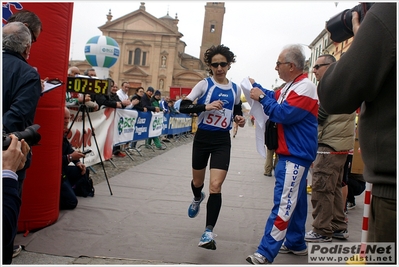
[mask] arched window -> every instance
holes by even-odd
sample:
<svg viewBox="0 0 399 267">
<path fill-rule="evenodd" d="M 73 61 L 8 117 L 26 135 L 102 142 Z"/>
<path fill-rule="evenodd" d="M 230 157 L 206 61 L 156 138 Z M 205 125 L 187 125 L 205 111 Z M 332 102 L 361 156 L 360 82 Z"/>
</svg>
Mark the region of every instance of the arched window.
<svg viewBox="0 0 399 267">
<path fill-rule="evenodd" d="M 136 48 L 134 54 L 134 65 L 140 65 L 141 54 L 141 50 L 140 48 Z"/>
<path fill-rule="evenodd" d="M 128 64 L 131 65 L 132 65 L 133 57 L 133 51 L 129 51 L 128 54 Z"/>
</svg>

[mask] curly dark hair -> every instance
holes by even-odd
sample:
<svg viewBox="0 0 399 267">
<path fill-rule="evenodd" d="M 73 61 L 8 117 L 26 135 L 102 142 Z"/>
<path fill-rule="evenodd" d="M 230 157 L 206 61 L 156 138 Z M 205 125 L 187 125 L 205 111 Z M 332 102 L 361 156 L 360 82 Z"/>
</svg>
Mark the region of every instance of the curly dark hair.
<svg viewBox="0 0 399 267">
<path fill-rule="evenodd" d="M 223 55 L 226 59 L 228 63 L 233 63 L 237 61 L 235 59 L 236 57 L 232 51 L 230 51 L 230 49 L 222 44 L 223 45 L 213 46 L 206 50 L 206 51 L 204 54 L 204 61 L 208 67 L 207 70 L 211 76 L 213 73 L 210 67 L 211 62 L 212 64 L 212 59 L 215 55 L 219 54 Z"/>
</svg>

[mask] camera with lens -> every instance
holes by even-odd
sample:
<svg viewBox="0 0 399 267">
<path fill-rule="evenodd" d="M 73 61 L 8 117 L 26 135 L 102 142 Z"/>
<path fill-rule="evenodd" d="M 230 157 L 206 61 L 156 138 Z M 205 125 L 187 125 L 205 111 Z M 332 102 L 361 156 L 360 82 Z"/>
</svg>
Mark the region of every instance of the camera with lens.
<svg viewBox="0 0 399 267">
<path fill-rule="evenodd" d="M 352 12 L 355 11 L 359 14 L 359 23 L 363 20 L 366 13 L 371 7 L 375 3 L 361 3 L 351 9 L 347 9 L 331 18 L 326 24 L 326 28 L 330 33 L 330 38 L 335 42 L 339 43 L 344 41 L 355 35 L 353 34 L 352 16 Z"/>
<path fill-rule="evenodd" d="M 40 140 L 41 140 L 41 136 L 37 131 L 40 127 L 37 123 L 26 128 L 24 131 L 16 132 L 11 133 L 7 134 L 3 131 L 3 151 L 8 149 L 12 139 L 11 140 L 10 134 L 13 134 L 20 140 L 24 139 L 30 147 L 31 146 L 37 145 Z"/>
</svg>

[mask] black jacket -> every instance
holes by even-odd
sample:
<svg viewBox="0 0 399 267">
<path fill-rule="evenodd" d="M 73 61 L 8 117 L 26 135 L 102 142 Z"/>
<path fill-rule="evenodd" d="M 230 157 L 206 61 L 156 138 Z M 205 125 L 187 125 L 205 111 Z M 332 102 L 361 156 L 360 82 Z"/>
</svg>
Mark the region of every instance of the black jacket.
<svg viewBox="0 0 399 267">
<path fill-rule="evenodd" d="M 22 131 L 33 124 L 37 105 L 41 94 L 41 82 L 39 74 L 34 68 L 30 66 L 20 54 L 10 51 L 3 51 L 3 97 L 2 101 L 3 113 L 3 129 L 8 133 L 18 131 Z"/>
<path fill-rule="evenodd" d="M 117 94 L 112 94 L 112 93 L 109 95 L 95 95 L 91 98 L 100 106 L 98 107 L 104 106 L 114 108 L 118 107 L 117 106 L 117 102 L 121 102 Z"/>
<path fill-rule="evenodd" d="M 144 111 L 144 107 L 142 101 L 142 97 L 136 94 L 131 98 L 131 100 L 138 99 L 140 101 L 137 105 L 133 106 L 133 109 L 136 110 L 140 111 Z"/>
<path fill-rule="evenodd" d="M 142 106 L 147 108 L 147 111 L 155 111 L 155 107 L 151 105 L 151 100 L 152 99 L 148 98 L 147 94 L 144 94 L 142 98 L 141 99 Z"/>
<path fill-rule="evenodd" d="M 62 173 L 65 174 L 66 172 L 66 168 L 67 168 L 69 164 L 68 155 L 73 153 L 75 151 L 65 135 L 64 135 L 63 139 L 62 152 Z M 72 162 L 76 165 L 76 164 L 81 161 L 77 160 L 76 160 Z"/>
</svg>

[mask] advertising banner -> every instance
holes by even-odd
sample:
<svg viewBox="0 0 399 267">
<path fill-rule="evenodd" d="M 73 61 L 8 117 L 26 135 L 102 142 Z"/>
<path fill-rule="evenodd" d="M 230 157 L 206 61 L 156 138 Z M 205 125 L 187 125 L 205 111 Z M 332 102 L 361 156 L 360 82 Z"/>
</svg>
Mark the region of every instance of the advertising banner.
<svg viewBox="0 0 399 267">
<path fill-rule="evenodd" d="M 98 150 L 100 151 L 102 160 L 106 160 L 112 157 L 113 134 L 109 135 L 108 133 L 113 133 L 117 125 L 114 125 L 115 109 L 108 108 L 106 109 L 102 109 L 96 112 L 90 112 L 89 116 L 93 127 L 92 129 L 87 114 L 85 114 L 84 125 L 83 124 L 82 112 L 79 112 L 78 117 L 75 119 L 77 111 L 73 110 L 70 110 L 71 116 L 71 121 L 75 120 L 72 125 L 72 127 L 67 137 L 71 144 L 75 149 L 86 150 L 92 150 L 82 161 L 87 167 L 95 164 L 101 162 Z M 85 136 L 83 136 L 83 132 L 86 132 Z M 94 138 L 93 131 L 95 131 L 95 136 Z M 98 147 L 97 151 L 96 140 Z"/>
<path fill-rule="evenodd" d="M 116 111 L 114 123 L 116 127 L 114 127 L 114 145 L 122 144 L 124 143 L 131 142 L 133 139 L 136 123 L 136 122 L 138 118 L 138 111 L 134 110 L 118 109 L 116 109 Z"/>
</svg>

